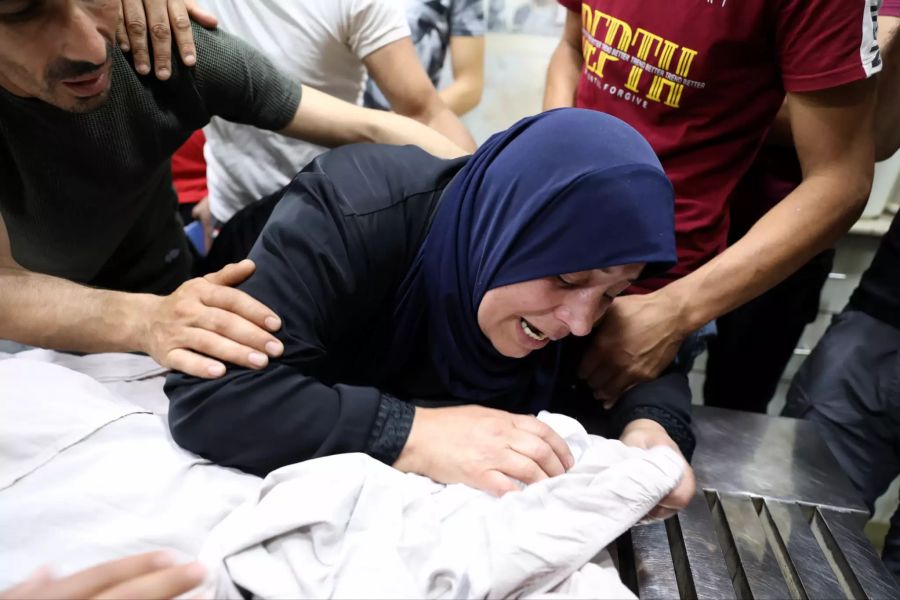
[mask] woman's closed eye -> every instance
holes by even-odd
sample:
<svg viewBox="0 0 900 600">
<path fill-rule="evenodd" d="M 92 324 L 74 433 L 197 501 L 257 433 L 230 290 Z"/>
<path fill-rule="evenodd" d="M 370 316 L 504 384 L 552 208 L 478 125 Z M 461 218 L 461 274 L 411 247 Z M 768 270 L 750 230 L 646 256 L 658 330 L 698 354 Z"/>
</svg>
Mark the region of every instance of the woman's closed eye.
<svg viewBox="0 0 900 600">
<path fill-rule="evenodd" d="M 573 288 L 577 285 L 575 282 L 569 280 L 563 275 L 557 275 L 556 278 L 557 282 L 564 288 L 568 289 Z"/>
</svg>

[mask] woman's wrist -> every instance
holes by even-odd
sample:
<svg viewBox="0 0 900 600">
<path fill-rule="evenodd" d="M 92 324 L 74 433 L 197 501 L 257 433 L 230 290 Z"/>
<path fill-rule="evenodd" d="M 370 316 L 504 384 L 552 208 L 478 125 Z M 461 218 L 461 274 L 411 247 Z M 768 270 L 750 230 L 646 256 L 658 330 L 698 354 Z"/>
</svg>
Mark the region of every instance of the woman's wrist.
<svg viewBox="0 0 900 600">
<path fill-rule="evenodd" d="M 430 418 L 430 414 L 434 409 L 414 407 L 414 413 L 411 428 L 405 444 L 399 455 L 393 465 L 393 467 L 401 471 L 411 473 L 424 474 L 426 469 L 421 460 L 421 447 L 423 436 L 423 429 L 427 429 L 426 423 Z"/>
<path fill-rule="evenodd" d="M 655 446 L 664 445 L 668 446 L 680 452 L 680 450 L 666 430 L 661 424 L 651 419 L 643 418 L 638 418 L 628 423 L 623 430 L 619 440 L 629 446 L 647 449 Z"/>
</svg>

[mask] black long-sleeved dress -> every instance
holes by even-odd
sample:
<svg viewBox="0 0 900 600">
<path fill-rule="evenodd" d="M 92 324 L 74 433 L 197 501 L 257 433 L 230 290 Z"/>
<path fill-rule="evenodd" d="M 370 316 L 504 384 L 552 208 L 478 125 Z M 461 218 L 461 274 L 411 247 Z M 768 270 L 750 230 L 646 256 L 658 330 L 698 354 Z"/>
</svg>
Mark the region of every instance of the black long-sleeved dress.
<svg viewBox="0 0 900 600">
<path fill-rule="evenodd" d="M 391 349 L 391 318 L 396 292 L 427 233 L 444 189 L 467 160 L 440 160 L 415 147 L 356 145 L 333 150 L 315 160 L 288 185 L 250 254 L 257 272 L 239 287 L 279 314 L 284 324 L 278 335 L 286 350 L 261 372 L 231 365 L 224 377 L 211 381 L 173 372 L 165 386 L 171 402 L 169 420 L 174 439 L 182 446 L 216 462 L 261 475 L 282 466 L 311 458 L 346 452 L 365 452 L 391 465 L 408 438 L 416 404 L 467 403 L 450 397 L 431 371 L 424 352 L 412 351 L 408 367 L 401 373 L 389 373 L 385 366 Z M 614 431 L 635 417 L 650 417 L 662 423 L 677 442 L 689 433 L 689 399 L 653 395 L 619 404 L 608 416 Z M 574 393 L 569 381 L 560 380 L 558 409 L 565 409 Z M 509 398 L 499 398 L 491 407 L 520 412 L 528 410 Z M 417 350 L 424 340 L 408 340 Z"/>
</svg>

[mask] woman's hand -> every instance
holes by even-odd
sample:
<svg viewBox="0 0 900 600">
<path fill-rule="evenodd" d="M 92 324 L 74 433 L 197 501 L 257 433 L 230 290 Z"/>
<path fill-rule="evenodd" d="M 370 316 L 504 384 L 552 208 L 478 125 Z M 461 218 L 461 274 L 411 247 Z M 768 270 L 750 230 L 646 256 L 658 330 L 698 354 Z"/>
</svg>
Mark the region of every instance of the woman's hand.
<svg viewBox="0 0 900 600">
<path fill-rule="evenodd" d="M 427 476 L 440 483 L 463 483 L 499 496 L 519 489 L 516 480 L 528 484 L 561 474 L 574 465 L 574 458 L 565 441 L 551 428 L 532 416 L 515 414 L 473 405 L 443 408 L 417 408 L 409 438 L 394 467 L 405 472 L 412 472 Z"/>
<path fill-rule="evenodd" d="M 628 446 L 649 449 L 653 447 L 663 445 L 674 449 L 683 460 L 681 452 L 677 445 L 659 423 L 649 419 L 637 419 L 627 424 L 619 440 Z M 651 518 L 666 519 L 688 505 L 696 494 L 696 480 L 693 470 L 685 460 L 684 471 L 681 479 L 674 489 L 648 514 Z"/>
<path fill-rule="evenodd" d="M 177 564 L 173 556 L 166 552 L 151 552 L 101 564 L 62 578 L 54 578 L 46 568 L 40 570 L 25 581 L 1 593 L 0 600 L 61 599 L 113 599 L 117 598 L 150 599 L 176 598 L 201 584 L 206 572 L 200 563 Z"/>
</svg>

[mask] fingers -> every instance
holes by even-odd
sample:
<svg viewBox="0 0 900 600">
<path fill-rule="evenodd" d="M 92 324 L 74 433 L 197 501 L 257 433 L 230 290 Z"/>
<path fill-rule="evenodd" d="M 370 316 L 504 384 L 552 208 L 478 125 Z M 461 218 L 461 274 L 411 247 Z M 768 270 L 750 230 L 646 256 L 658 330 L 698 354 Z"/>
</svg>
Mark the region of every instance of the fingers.
<svg viewBox="0 0 900 600">
<path fill-rule="evenodd" d="M 45 566 L 40 568 L 31 575 L 24 581 L 12 587 L 0 592 L 0 600 L 22 600 L 41 599 L 48 596 L 47 591 L 49 586 L 53 586 L 53 580 L 51 572 L 49 568 Z"/>
<path fill-rule="evenodd" d="M 519 491 L 519 488 L 513 479 L 497 470 L 489 470 L 484 473 L 480 481 L 473 486 L 487 492 L 495 496 L 500 497 L 509 492 Z"/>
<path fill-rule="evenodd" d="M 168 352 L 165 359 L 160 361 L 162 365 L 168 368 L 186 373 L 186 374 L 205 379 L 211 379 L 220 377 L 224 375 L 226 371 L 225 365 L 219 361 L 182 348 L 178 348 Z"/>
<path fill-rule="evenodd" d="M 160 598 L 175 598 L 187 592 L 201 584 L 205 575 L 205 569 L 197 562 L 189 564 L 174 566 L 125 581 L 108 589 L 96 596 L 96 600 L 115 600 L 125 598 L 136 600 L 152 600 Z"/>
<path fill-rule="evenodd" d="M 110 588 L 130 579 L 136 578 L 172 566 L 176 560 L 169 552 L 150 552 L 100 564 L 67 577 L 52 582 L 53 591 L 48 590 L 47 596 L 62 598 L 86 598 L 95 596 Z"/>
<path fill-rule="evenodd" d="M 547 425 L 533 416 L 523 415 L 513 415 L 513 423 L 516 428 L 536 435 L 549 445 L 558 460 L 563 466 L 566 471 L 575 465 L 575 460 L 567 443 L 557 432 Z"/>
<path fill-rule="evenodd" d="M 696 480 L 693 470 L 685 461 L 684 472 L 676 487 L 665 497 L 660 501 L 659 506 L 666 509 L 677 511 L 687 507 L 689 503 L 693 500 L 696 494 Z"/>
<path fill-rule="evenodd" d="M 694 499 L 697 493 L 696 486 L 696 479 L 693 470 L 688 463 L 684 460 L 684 470 L 680 480 L 669 494 L 659 501 L 656 507 L 648 513 L 648 516 L 657 519 L 665 519 L 670 517 L 688 506 Z"/>
<path fill-rule="evenodd" d="M 120 4 L 119 12 L 119 16 L 115 33 L 116 41 L 123 52 L 130 52 L 130 45 L 125 27 L 122 7 Z"/>
<path fill-rule="evenodd" d="M 613 375 L 612 371 L 601 367 L 594 370 L 589 373 L 584 377 L 584 381 L 592 391 L 596 394 L 598 390 L 603 390 L 607 382 Z"/>
<path fill-rule="evenodd" d="M 191 18 L 205 28 L 214 28 L 218 26 L 217 18 L 211 13 L 208 12 L 201 9 L 195 0 L 185 0 L 184 4 Z"/>
<path fill-rule="evenodd" d="M 172 41 L 167 4 L 161 0 L 145 2 L 147 24 L 154 57 L 154 65 L 156 77 L 160 80 L 167 80 L 171 75 L 171 55 Z M 174 3 L 170 0 L 169 5 Z"/>
<path fill-rule="evenodd" d="M 208 218 L 209 214 L 209 201 L 207 196 L 194 205 L 192 209 L 191 214 L 192 218 L 198 220 L 202 220 Z"/>
<path fill-rule="evenodd" d="M 542 479 L 563 474 L 566 470 L 563 460 L 557 455 L 552 447 L 544 440 L 535 434 L 521 430 L 513 430 L 508 441 L 509 448 L 531 460 L 539 467 L 543 475 Z"/>
<path fill-rule="evenodd" d="M 132 52 L 135 69 L 140 75 L 147 75 L 150 71 L 150 63 L 147 36 L 147 22 L 143 4 L 141 0 L 122 0 L 123 28 L 128 40 L 128 45 Z"/>
<path fill-rule="evenodd" d="M 601 340 L 599 336 L 595 335 L 592 343 L 588 345 L 587 349 L 578 367 L 577 376 L 584 381 L 593 392 L 596 399 L 601 400 L 611 400 L 610 396 L 605 391 L 608 387 L 608 382 L 613 376 L 615 371 L 602 361 L 603 349 L 599 343 Z"/>
<path fill-rule="evenodd" d="M 237 342 L 233 334 L 221 335 L 204 327 L 188 328 L 177 348 L 201 353 L 213 359 L 235 364 L 249 369 L 261 369 L 267 367 L 269 360 L 268 351 L 275 355 L 280 355 L 284 348 L 279 342 L 265 343 L 261 344 L 266 351 L 255 350 L 255 345 L 247 345 Z M 231 321 L 240 320 L 233 315 L 220 311 L 224 315 L 223 319 Z M 248 322 L 244 321 L 245 325 L 252 327 Z M 269 335 L 259 331 L 264 335 Z"/>
<path fill-rule="evenodd" d="M 255 270 L 255 263 L 249 259 L 245 259 L 239 262 L 227 265 L 215 273 L 211 273 L 204 276 L 204 279 L 212 283 L 231 287 L 240 284 L 252 275 Z"/>
<path fill-rule="evenodd" d="M 595 398 L 601 401 L 604 409 L 608 410 L 613 407 L 626 388 L 632 386 L 631 380 L 631 376 L 627 371 L 622 371 L 616 375 L 607 379 L 605 383 L 593 389 Z"/>
<path fill-rule="evenodd" d="M 148 34 L 154 57 L 153 62 L 157 79 L 166 80 L 171 76 L 171 47 L 172 41 L 169 15 L 170 5 L 179 0 L 151 0 L 122 0 L 124 24 L 124 28 L 129 40 L 136 71 L 143 76 L 150 72 L 150 49 L 148 45 Z M 182 5 L 181 12 L 185 11 Z"/>
<path fill-rule="evenodd" d="M 281 355 L 283 351 L 283 345 L 279 340 L 244 317 L 240 316 L 241 312 L 247 314 L 246 310 L 241 311 L 237 306 L 232 312 L 215 307 L 207 307 L 196 323 L 199 328 L 219 335 L 241 346 L 241 351 L 260 351 L 270 356 L 276 357 Z M 243 364 L 246 359 L 234 354 L 226 354 L 223 349 L 222 353 L 215 353 L 214 356 L 238 364 Z M 250 358 L 251 365 L 256 363 Z M 262 364 L 256 366 L 266 366 Z"/>
<path fill-rule="evenodd" d="M 646 515 L 652 519 L 664 520 L 678 513 L 676 510 L 669 509 L 661 505 L 657 505 Z"/>
<path fill-rule="evenodd" d="M 539 464 L 529 457 L 514 451 L 509 450 L 497 459 L 497 470 L 508 477 L 528 485 L 548 479 L 549 475 L 541 468 Z"/>
<path fill-rule="evenodd" d="M 178 49 L 182 62 L 189 67 L 196 65 L 196 49 L 187 8 L 183 0 L 169 0 L 168 5 L 169 20 L 174 33 L 175 43 Z"/>
<path fill-rule="evenodd" d="M 231 286 L 236 285 L 249 277 L 255 267 L 251 261 L 243 261 L 235 265 L 228 265 L 217 273 L 205 276 L 206 280 L 217 285 L 207 287 L 200 292 L 200 300 L 208 307 L 219 308 L 245 319 L 256 326 L 269 331 L 278 331 L 281 326 L 281 321 L 269 308 L 246 293 L 235 289 Z M 275 338 L 268 336 L 267 341 L 274 341 L 281 345 Z M 262 350 L 264 346 L 253 344 L 257 348 Z M 219 331 L 226 334 L 231 332 Z"/>
<path fill-rule="evenodd" d="M 591 342 L 587 347 L 578 367 L 577 376 L 585 381 L 603 365 L 600 359 L 602 355 L 602 350 L 599 346 L 600 338 L 598 333 L 594 333 Z"/>
</svg>

